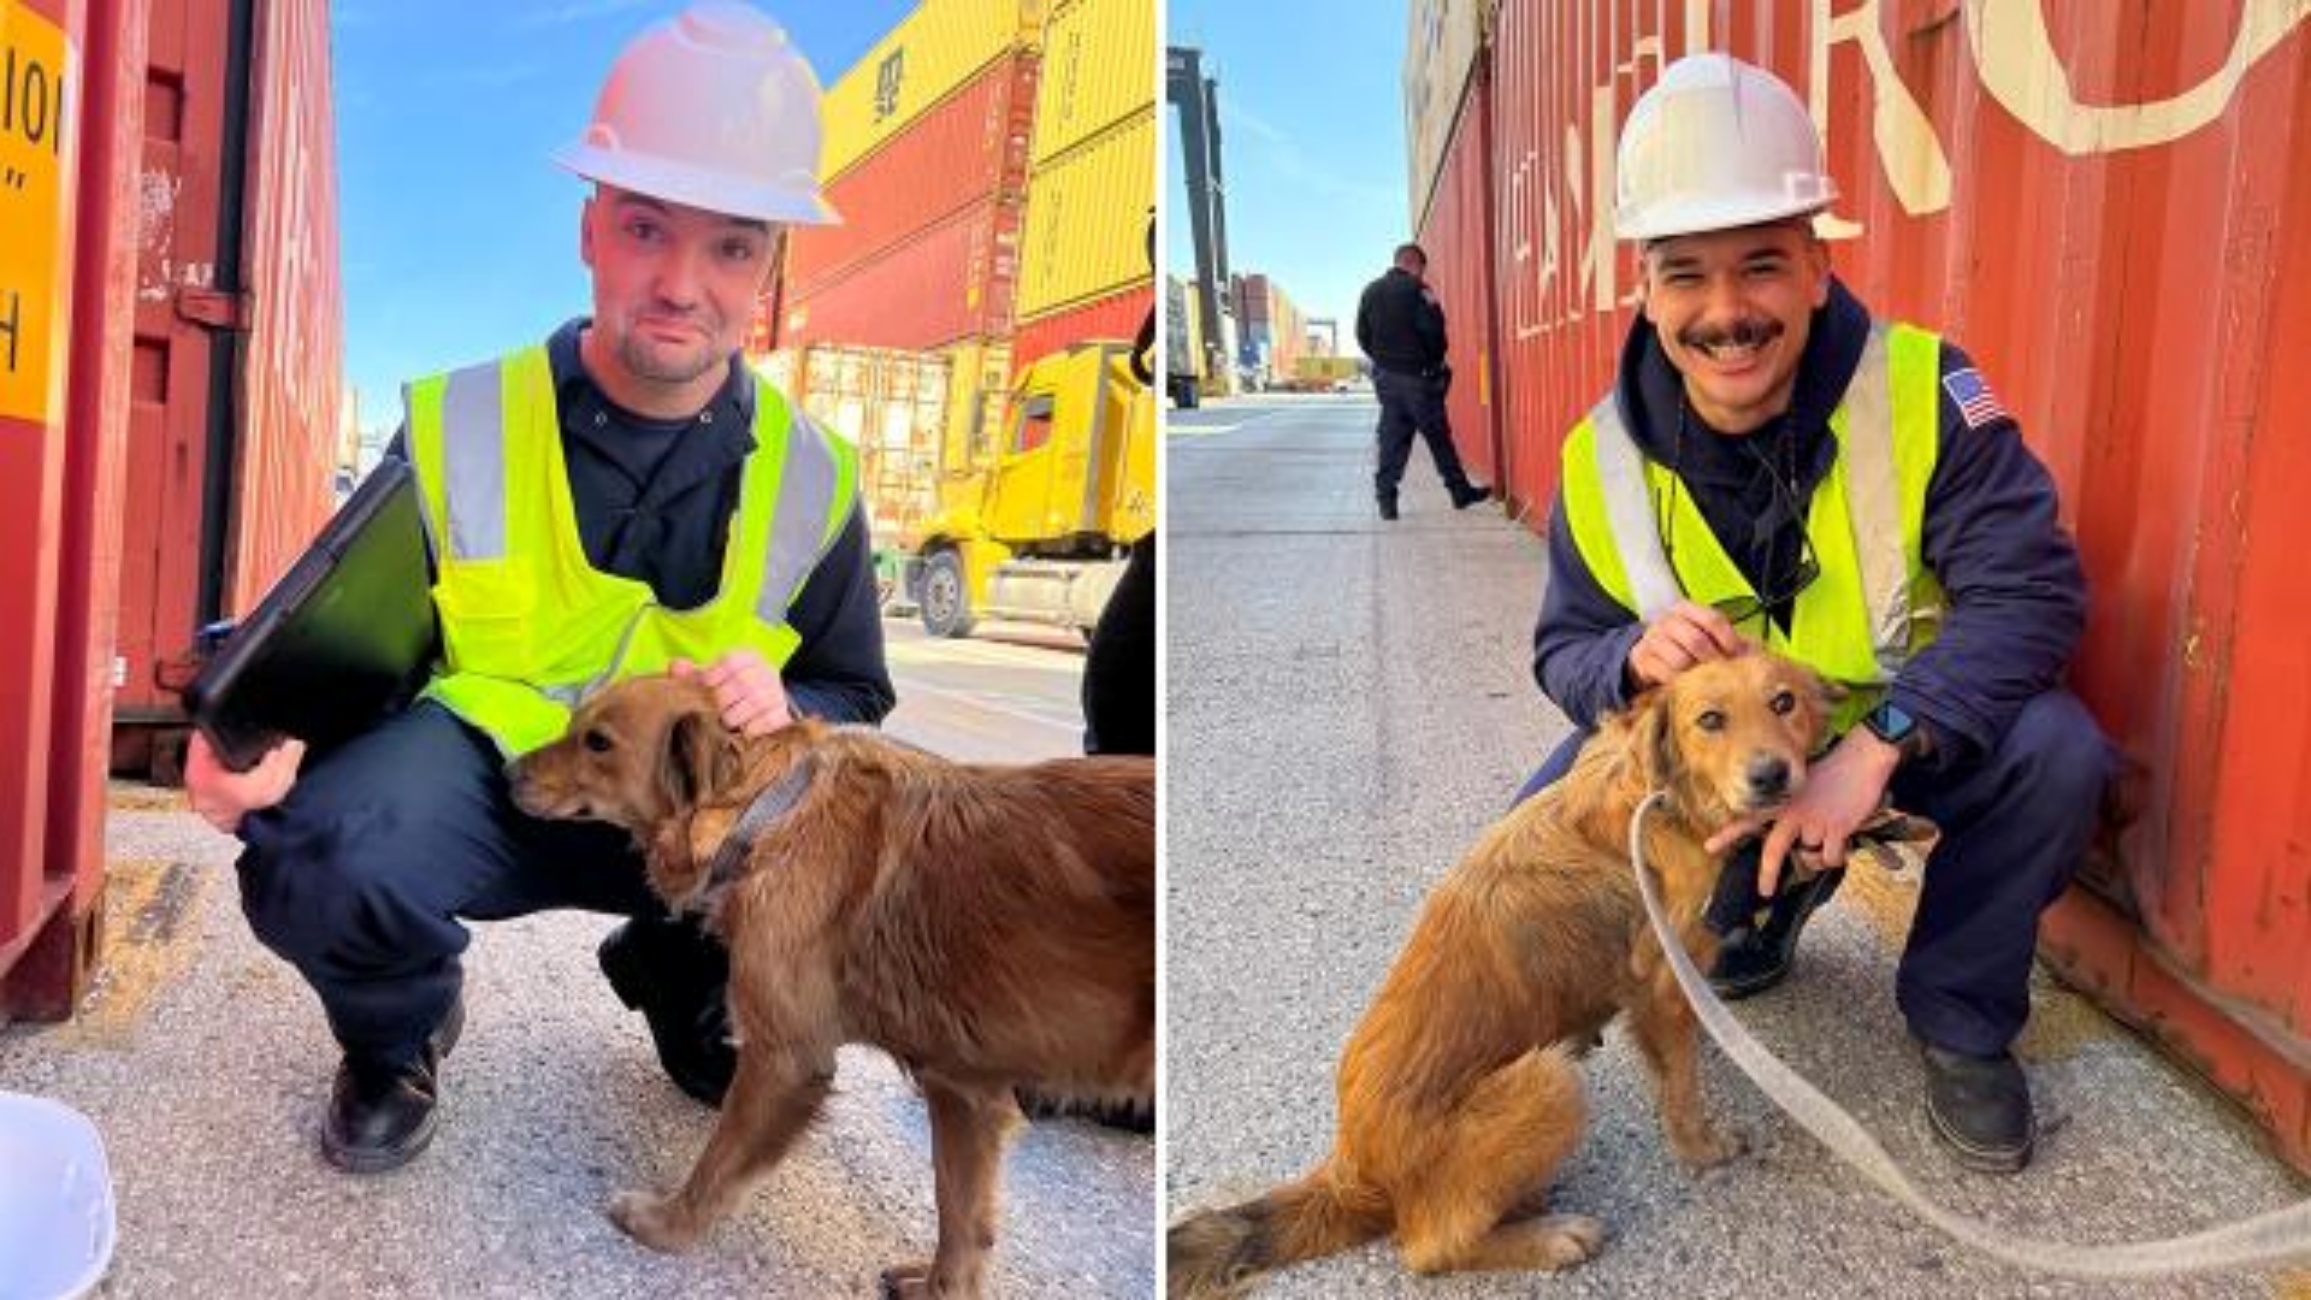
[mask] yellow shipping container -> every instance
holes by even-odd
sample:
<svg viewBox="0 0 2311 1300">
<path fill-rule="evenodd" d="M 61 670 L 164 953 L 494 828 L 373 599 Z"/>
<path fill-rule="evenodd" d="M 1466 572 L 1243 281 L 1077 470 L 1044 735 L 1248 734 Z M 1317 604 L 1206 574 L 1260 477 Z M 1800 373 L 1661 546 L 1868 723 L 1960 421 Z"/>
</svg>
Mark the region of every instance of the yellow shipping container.
<svg viewBox="0 0 2311 1300">
<path fill-rule="evenodd" d="M 1022 44 L 1032 44 L 1041 27 L 1047 0 L 924 0 L 827 89 L 822 104 L 821 178 L 830 182 L 1005 53 Z"/>
<path fill-rule="evenodd" d="M 1043 56 L 1031 156 L 1038 163 L 1062 153 L 1134 113 L 1154 105 L 1156 98 L 1156 0 L 1063 0 L 1053 12 L 1043 38 Z"/>
<path fill-rule="evenodd" d="M 1012 359 L 1009 340 L 967 339 L 937 350 L 948 365 L 949 387 L 946 402 L 946 429 L 940 456 L 941 478 L 951 480 L 971 475 L 993 460 L 993 440 L 1004 424 L 1007 405 L 1006 387 Z M 905 542 L 911 546 L 915 539 L 909 536 Z"/>
<path fill-rule="evenodd" d="M 1142 112 L 1033 170 L 1027 189 L 1016 312 L 1021 324 L 1149 279 L 1145 226 L 1154 198 L 1156 119 L 1152 102 Z"/>
</svg>

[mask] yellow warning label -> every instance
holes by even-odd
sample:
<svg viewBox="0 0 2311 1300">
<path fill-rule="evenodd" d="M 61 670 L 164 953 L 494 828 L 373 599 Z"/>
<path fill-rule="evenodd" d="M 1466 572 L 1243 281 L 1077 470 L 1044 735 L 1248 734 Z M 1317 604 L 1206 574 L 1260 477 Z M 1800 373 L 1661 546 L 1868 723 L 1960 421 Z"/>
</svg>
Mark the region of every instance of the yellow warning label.
<svg viewBox="0 0 2311 1300">
<path fill-rule="evenodd" d="M 45 422 L 61 389 L 64 351 L 57 343 L 58 304 L 70 274 L 58 257 L 64 210 L 70 94 L 75 89 L 71 53 L 62 28 L 17 0 L 0 0 L 0 416 Z"/>
</svg>

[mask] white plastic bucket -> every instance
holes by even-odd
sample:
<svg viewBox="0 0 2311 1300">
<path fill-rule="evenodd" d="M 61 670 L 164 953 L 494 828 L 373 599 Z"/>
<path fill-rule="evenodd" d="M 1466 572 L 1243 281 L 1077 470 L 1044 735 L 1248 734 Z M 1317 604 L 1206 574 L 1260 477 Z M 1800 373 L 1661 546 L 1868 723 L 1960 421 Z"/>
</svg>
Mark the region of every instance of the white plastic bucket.
<svg viewBox="0 0 2311 1300">
<path fill-rule="evenodd" d="M 0 1091 L 0 1300 L 62 1300 L 87 1294 L 103 1276 L 116 1241 L 116 1209 L 103 1145 L 95 1126 L 75 1109 L 45 1098 Z"/>
</svg>

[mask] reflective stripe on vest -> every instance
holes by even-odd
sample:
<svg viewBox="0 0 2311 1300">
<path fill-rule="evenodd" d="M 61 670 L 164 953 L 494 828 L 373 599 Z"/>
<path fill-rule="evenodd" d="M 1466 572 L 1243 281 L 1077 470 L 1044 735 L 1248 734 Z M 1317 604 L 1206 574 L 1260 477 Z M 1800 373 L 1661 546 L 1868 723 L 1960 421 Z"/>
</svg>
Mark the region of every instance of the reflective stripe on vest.
<svg viewBox="0 0 2311 1300">
<path fill-rule="evenodd" d="M 1900 473 L 1896 461 L 1887 324 L 1874 322 L 1843 405 L 1849 435 L 1840 443 L 1857 568 L 1869 624 L 1868 634 L 1883 681 L 1897 673 L 1911 651 L 1912 627 L 1910 591 L 1914 548 L 1907 533 Z M 1610 395 L 1590 411 L 1597 474 L 1613 542 L 1639 617 L 1648 620 L 1683 597 L 1683 587 L 1664 553 L 1644 456 L 1619 416 L 1617 397 Z"/>
<path fill-rule="evenodd" d="M 1664 551 L 1642 455 L 1619 415 L 1617 394 L 1609 394 L 1589 413 L 1594 432 L 1596 465 L 1602 488 L 1607 521 L 1641 620 L 1650 621 L 1684 596 Z"/>
<path fill-rule="evenodd" d="M 1847 506 L 1858 543 L 1856 561 L 1880 671 L 1886 681 L 1896 675 L 1909 655 L 1911 630 L 1910 557 L 1906 543 L 1900 484 L 1895 455 L 1887 324 L 1873 323 L 1858 365 L 1858 376 L 1843 395 L 1850 433 L 1844 444 Z"/>
<path fill-rule="evenodd" d="M 828 436 L 798 410 L 790 414 L 783 468 L 762 584 L 756 597 L 756 615 L 767 623 L 780 623 L 811 572 L 839 536 L 846 512 L 827 508 L 843 489 L 844 466 Z"/>
<path fill-rule="evenodd" d="M 495 362 L 454 371 L 447 377 L 442 398 L 448 554 L 464 560 L 502 558 L 507 548 L 505 461 L 503 442 L 503 366 Z"/>
</svg>

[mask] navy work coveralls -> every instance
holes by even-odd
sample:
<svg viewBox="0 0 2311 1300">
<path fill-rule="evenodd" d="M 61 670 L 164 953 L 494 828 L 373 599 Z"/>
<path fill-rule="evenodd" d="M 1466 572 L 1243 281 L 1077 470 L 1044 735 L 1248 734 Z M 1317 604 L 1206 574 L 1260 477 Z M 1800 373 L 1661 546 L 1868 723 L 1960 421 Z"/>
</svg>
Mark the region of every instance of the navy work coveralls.
<svg viewBox="0 0 2311 1300">
<path fill-rule="evenodd" d="M 467 920 L 505 919 L 551 908 L 576 908 L 647 918 L 667 932 L 656 945 L 715 978 L 727 971 L 726 956 L 702 930 L 670 920 L 645 883 L 641 858 L 627 832 L 601 823 L 540 821 L 513 808 L 496 744 L 437 704 L 423 702 L 332 752 L 312 756 L 284 803 L 245 818 L 238 866 L 244 912 L 260 941 L 293 965 L 315 991 L 346 1054 L 389 1068 L 411 1063 L 458 996 Z M 615 407 L 584 372 L 577 353 L 582 320 L 563 325 L 547 343 L 574 501 L 587 558 L 597 569 L 647 582 L 668 608 L 694 608 L 715 594 L 745 457 L 753 447 L 754 378 L 734 357 L 726 385 L 703 413 L 677 421 L 644 419 Z M 794 711 L 838 721 L 876 723 L 893 706 L 863 509 L 854 509 L 844 532 L 807 581 L 789 613 L 801 644 L 781 673 Z"/>
<path fill-rule="evenodd" d="M 1474 492 L 1453 443 L 1445 403 L 1449 383 L 1447 330 L 1442 309 L 1420 279 L 1395 266 L 1367 286 L 1360 299 L 1355 331 L 1359 346 L 1373 362 L 1375 393 L 1380 405 L 1375 493 L 1381 504 L 1394 505 L 1416 431 L 1428 446 L 1439 476 L 1457 503 Z"/>
<path fill-rule="evenodd" d="M 2075 548 L 2059 522 L 2055 487 L 2008 414 L 1986 395 L 1961 349 L 1944 343 L 1938 461 L 1929 484 L 1923 524 L 1923 560 L 1948 595 L 1940 635 L 1901 669 L 1889 697 L 1931 734 L 1934 752 L 1899 769 L 1888 790 L 1895 807 L 1936 821 L 1944 834 L 1925 870 L 1919 907 L 1897 974 L 1897 1000 L 1913 1032 L 1928 1043 L 1979 1057 L 2001 1052 L 2018 1035 L 2029 1013 L 2027 982 L 2040 915 L 2074 874 L 2095 827 L 2114 755 L 2093 719 L 2060 682 L 2083 627 L 2087 593 Z M 1827 304 L 1816 312 L 1786 417 L 1748 435 L 1729 437 L 1701 428 L 1689 411 L 1681 436 L 1682 383 L 1647 321 L 1635 320 L 1623 351 L 1616 393 L 1626 425 L 1649 459 L 1677 467 L 1701 512 L 1755 591 L 1788 593 L 1804 542 L 1801 521 L 1770 475 L 1794 476 L 1803 502 L 1828 474 L 1838 450 L 1827 424 L 1859 362 L 1870 324 L 1866 308 L 1835 281 Z M 1543 691 L 1580 729 L 1535 773 L 1520 798 L 1561 777 L 1601 714 L 1627 705 L 1624 665 L 1643 628 L 1596 582 L 1572 538 L 1559 497 L 1548 532 L 1550 573 L 1535 634 L 1534 672 Z"/>
</svg>

